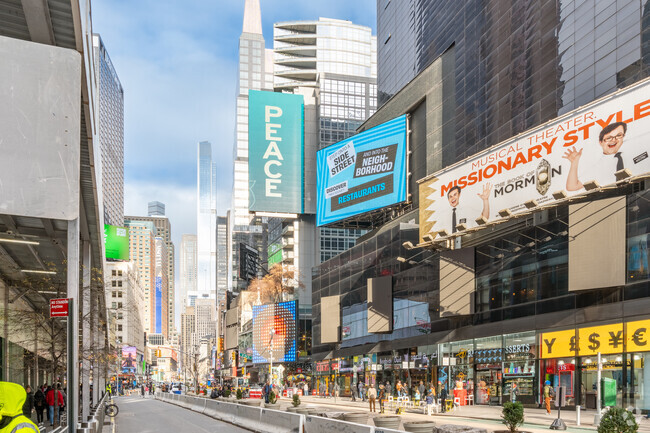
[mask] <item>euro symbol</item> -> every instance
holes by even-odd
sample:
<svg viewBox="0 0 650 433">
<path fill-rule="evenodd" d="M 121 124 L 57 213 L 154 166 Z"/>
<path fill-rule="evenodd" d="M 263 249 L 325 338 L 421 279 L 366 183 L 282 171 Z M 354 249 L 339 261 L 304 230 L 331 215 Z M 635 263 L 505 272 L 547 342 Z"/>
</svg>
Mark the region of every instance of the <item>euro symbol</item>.
<svg viewBox="0 0 650 433">
<path fill-rule="evenodd" d="M 645 341 L 644 336 L 645 332 L 647 332 L 647 328 L 638 328 L 634 333 L 632 337 L 633 342 L 638 346 L 643 346 L 647 345 L 647 341 Z"/>
<path fill-rule="evenodd" d="M 600 336 L 598 333 L 591 333 L 589 337 L 589 342 L 592 343 L 588 345 L 588 348 L 593 351 L 597 350 L 600 346 L 600 342 L 596 339 Z"/>
</svg>

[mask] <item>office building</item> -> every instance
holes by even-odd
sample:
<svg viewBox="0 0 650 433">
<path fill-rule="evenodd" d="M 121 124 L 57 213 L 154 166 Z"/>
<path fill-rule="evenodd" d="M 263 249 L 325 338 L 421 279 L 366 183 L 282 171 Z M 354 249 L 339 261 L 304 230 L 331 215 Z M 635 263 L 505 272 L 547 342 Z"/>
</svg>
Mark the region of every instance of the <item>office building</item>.
<svg viewBox="0 0 650 433">
<path fill-rule="evenodd" d="M 167 244 L 162 237 L 156 236 L 155 241 L 155 283 L 154 306 L 154 332 L 157 334 L 162 334 L 166 341 L 169 337 L 169 303 L 169 291 L 168 268 L 168 255 Z"/>
<path fill-rule="evenodd" d="M 218 299 L 224 299 L 229 286 L 228 273 L 228 222 L 227 217 L 219 216 L 221 217 L 217 217 L 217 226 L 216 230 L 217 238 L 217 258 L 216 262 L 217 266 L 217 281 Z"/>
<path fill-rule="evenodd" d="M 642 409 L 649 400 L 646 339 L 640 335 L 650 319 L 649 277 L 643 251 L 647 250 L 648 216 L 647 158 L 628 160 L 610 150 L 616 146 L 624 153 L 644 154 L 639 140 L 649 126 L 642 107 L 647 105 L 649 49 L 643 44 L 650 34 L 650 8 L 637 1 L 610 2 L 456 2 L 429 0 L 413 3 L 378 1 L 378 111 L 359 128 L 359 133 L 406 114 L 409 120 L 408 202 L 388 206 L 389 215 L 364 214 L 373 230 L 358 240 L 356 246 L 315 268 L 313 283 L 313 353 L 316 384 L 327 381 L 337 368 L 344 394 L 359 381 L 433 382 L 471 397 L 476 404 L 503 404 L 515 386 L 519 389 L 517 401 L 534 408 L 542 403 L 544 382 L 567 387 L 567 405 L 596 408 L 597 356 L 604 355 L 602 374 L 612 384 L 614 405 Z M 521 167 L 509 165 L 504 147 L 537 149 L 545 144 L 550 150 L 524 158 Z M 579 171 L 563 154 L 584 150 L 592 155 Z M 571 178 L 577 171 L 581 181 Z"/>
<path fill-rule="evenodd" d="M 156 228 L 151 221 L 142 221 L 125 217 L 125 224 L 129 229 L 129 246 L 131 259 L 137 268 L 144 294 L 143 319 L 144 332 L 150 333 L 155 333 L 154 307 L 155 293 L 155 273 L 156 267 L 155 254 L 156 248 L 155 239 L 157 235 Z"/>
<path fill-rule="evenodd" d="M 175 308 L 176 310 L 175 300 L 177 297 L 175 291 L 175 247 L 172 241 L 172 229 L 171 224 L 168 218 L 164 216 L 165 204 L 158 202 L 150 202 L 148 207 L 150 214 L 153 210 L 157 215 L 150 215 L 146 217 L 134 216 L 127 216 L 126 218 L 131 220 L 146 221 L 152 222 L 156 229 L 156 236 L 162 238 L 166 245 L 166 252 L 167 262 L 165 266 L 167 273 L 166 279 L 168 283 L 167 289 L 168 295 L 166 295 L 167 303 L 166 309 L 167 313 L 166 326 L 170 331 L 175 329 Z"/>
<path fill-rule="evenodd" d="M 131 346 L 137 348 L 138 359 L 142 359 L 145 350 L 143 319 L 145 301 L 144 292 L 140 280 L 136 262 L 106 262 L 106 289 L 106 304 L 115 321 L 115 336 L 122 346 Z"/>
<path fill-rule="evenodd" d="M 216 227 L 216 204 L 217 200 L 216 193 L 216 165 L 212 158 L 212 146 L 210 142 L 204 141 L 198 144 L 197 199 L 197 296 L 201 298 L 209 298 L 214 300 L 216 296 L 216 274 L 217 268 L 216 259 L 217 253 L 216 244 L 217 240 Z"/>
<path fill-rule="evenodd" d="M 230 222 L 231 226 L 230 234 L 231 252 L 229 256 L 233 290 L 238 291 L 247 288 L 247 282 L 239 277 L 239 250 L 241 242 L 258 251 L 261 262 L 266 263 L 267 250 L 266 217 L 256 217 L 249 212 L 248 144 L 248 90 L 273 90 L 273 51 L 265 48 L 265 43 L 262 33 L 261 13 L 259 0 L 246 0 L 245 5 L 242 33 L 239 40 L 239 60 L 237 94 L 236 140 L 234 144 L 234 179 Z"/>
<path fill-rule="evenodd" d="M 165 216 L 165 204 L 158 201 L 152 201 L 148 203 L 148 216 Z"/>
<path fill-rule="evenodd" d="M 177 299 L 181 299 L 184 305 L 192 305 L 193 301 L 187 299 L 189 293 L 196 292 L 197 282 L 197 240 L 196 235 L 190 234 L 183 234 L 181 242 L 180 269 L 180 292 L 177 293 Z"/>
<path fill-rule="evenodd" d="M 97 84 L 96 99 L 97 97 L 98 121 L 97 137 L 101 151 L 102 182 L 103 186 L 104 223 L 123 227 L 124 215 L 124 91 L 106 48 L 99 34 L 93 34 L 92 40 L 93 44 L 95 80 Z"/>
</svg>

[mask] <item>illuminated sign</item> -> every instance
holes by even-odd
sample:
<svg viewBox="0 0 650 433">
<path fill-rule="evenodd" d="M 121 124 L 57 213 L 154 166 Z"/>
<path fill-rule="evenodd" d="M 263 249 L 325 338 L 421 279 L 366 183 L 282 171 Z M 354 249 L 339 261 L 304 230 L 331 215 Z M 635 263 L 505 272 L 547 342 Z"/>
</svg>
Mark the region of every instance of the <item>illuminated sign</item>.
<svg viewBox="0 0 650 433">
<path fill-rule="evenodd" d="M 488 149 L 421 180 L 419 185 L 420 237 L 444 230 L 452 234 L 461 223 L 470 228 L 501 218 L 500 211 L 507 210 L 514 214 L 527 211 L 529 207 L 552 204 L 557 200 L 552 193 L 563 192 L 556 197 L 585 194 L 584 185 L 595 180 L 602 187 L 617 183 L 617 171 L 633 177 L 643 175 L 650 171 L 647 137 L 650 132 L 650 83 L 646 83 L 632 86 Z"/>
<path fill-rule="evenodd" d="M 252 359 L 253 363 L 284 362 L 296 362 L 297 338 L 297 301 L 289 301 L 276 304 L 253 306 L 253 342 Z"/>
<path fill-rule="evenodd" d="M 275 92 L 250 90 L 249 95 L 249 141 L 248 160 L 250 192 L 249 197 L 249 210 L 254 211 L 303 213 L 304 132 L 303 112 L 304 104 L 302 95 Z"/>
<path fill-rule="evenodd" d="M 121 227 L 104 224 L 104 233 L 105 255 L 106 259 L 122 260 L 126 261 L 130 260 L 129 239 L 129 229 L 126 227 Z"/>
<path fill-rule="evenodd" d="M 122 365 L 121 363 L 123 373 L 135 373 L 136 371 L 137 362 L 136 355 L 137 351 L 136 347 L 130 346 L 126 346 L 122 348 Z"/>
<path fill-rule="evenodd" d="M 541 334 L 541 358 L 557 358 L 581 356 L 591 356 L 599 354 L 612 354 L 625 352 L 650 351 L 650 320 L 630 322 L 591 327 L 579 328 L 576 333 L 575 329 L 545 333 Z"/>
<path fill-rule="evenodd" d="M 406 131 L 407 119 L 404 115 L 321 150 L 317 154 L 317 225 L 320 226 L 406 200 Z"/>
</svg>

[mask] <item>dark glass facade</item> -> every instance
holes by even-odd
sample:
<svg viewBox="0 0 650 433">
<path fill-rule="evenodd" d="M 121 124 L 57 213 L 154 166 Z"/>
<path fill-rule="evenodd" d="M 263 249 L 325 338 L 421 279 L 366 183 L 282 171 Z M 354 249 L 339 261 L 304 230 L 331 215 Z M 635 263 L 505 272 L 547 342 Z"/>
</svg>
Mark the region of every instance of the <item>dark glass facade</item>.
<svg viewBox="0 0 650 433">
<path fill-rule="evenodd" d="M 650 75 L 650 0 L 624 0 L 613 2 L 590 0 L 515 0 L 511 1 L 491 0 L 413 0 L 406 2 L 391 0 L 377 0 L 378 88 L 378 106 L 382 105 L 448 49 L 454 46 L 455 138 L 445 141 L 439 156 L 444 167 L 460 160 Z"/>
</svg>

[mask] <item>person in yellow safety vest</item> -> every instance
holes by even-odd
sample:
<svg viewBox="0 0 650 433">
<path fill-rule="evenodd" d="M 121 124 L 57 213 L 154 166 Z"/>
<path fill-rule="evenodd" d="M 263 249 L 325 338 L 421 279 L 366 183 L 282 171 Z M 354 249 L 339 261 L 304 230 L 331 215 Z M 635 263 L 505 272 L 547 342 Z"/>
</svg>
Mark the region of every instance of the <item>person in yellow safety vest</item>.
<svg viewBox="0 0 650 433">
<path fill-rule="evenodd" d="M 106 384 L 106 391 L 110 397 L 112 394 L 112 387 L 110 383 Z"/>
<path fill-rule="evenodd" d="M 0 382 L 0 433 L 39 433 L 38 427 L 30 419 L 23 415 L 23 406 L 26 399 L 26 391 L 21 385 L 9 382 Z"/>
</svg>

